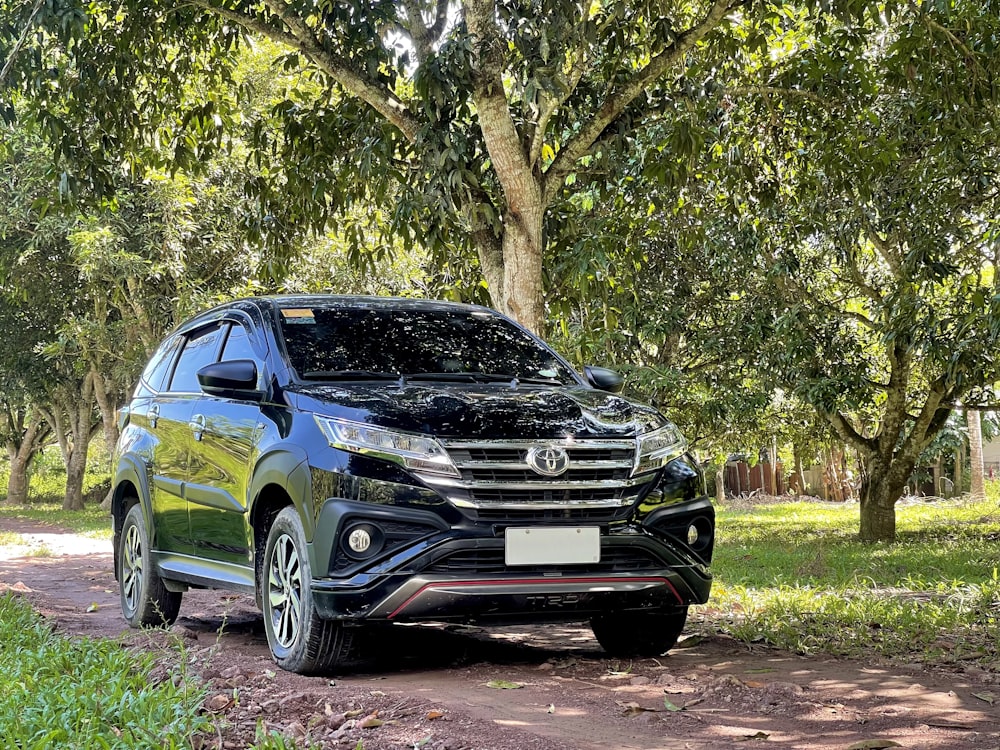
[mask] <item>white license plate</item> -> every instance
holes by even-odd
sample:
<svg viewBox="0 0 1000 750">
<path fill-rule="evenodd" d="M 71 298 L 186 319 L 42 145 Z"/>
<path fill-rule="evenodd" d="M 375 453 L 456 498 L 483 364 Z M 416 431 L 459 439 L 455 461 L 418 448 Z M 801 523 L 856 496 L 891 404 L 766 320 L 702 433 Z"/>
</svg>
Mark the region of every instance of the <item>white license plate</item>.
<svg viewBox="0 0 1000 750">
<path fill-rule="evenodd" d="M 549 565 L 595 563 L 600 561 L 600 531 L 598 527 L 562 527 L 558 528 L 542 527 L 530 528 L 506 528 L 505 533 L 505 561 L 508 566 L 525 565 Z"/>
</svg>

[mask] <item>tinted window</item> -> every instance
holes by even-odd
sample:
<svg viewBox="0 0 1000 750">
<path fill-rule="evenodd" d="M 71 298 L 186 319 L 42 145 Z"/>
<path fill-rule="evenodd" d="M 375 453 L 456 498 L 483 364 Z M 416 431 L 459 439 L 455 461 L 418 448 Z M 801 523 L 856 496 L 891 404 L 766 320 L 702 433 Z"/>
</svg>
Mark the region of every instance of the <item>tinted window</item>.
<svg viewBox="0 0 1000 750">
<path fill-rule="evenodd" d="M 512 378 L 557 380 L 564 383 L 575 382 L 571 373 L 550 350 L 540 345 L 524 331 L 498 316 L 482 311 L 342 308 L 295 308 L 281 310 L 281 326 L 290 362 L 300 377 L 322 379 L 324 373 L 360 371 L 410 375 L 419 373 L 452 374 L 468 373 L 501 375 Z"/>
<path fill-rule="evenodd" d="M 201 367 L 215 362 L 222 329 L 217 325 L 210 328 L 198 330 L 188 337 L 174 372 L 171 382 L 170 390 L 176 392 L 200 392 L 200 386 L 197 380 L 197 372 Z"/>
<path fill-rule="evenodd" d="M 163 343 L 150 360 L 142 374 L 139 385 L 135 394 L 157 392 L 163 389 L 175 355 L 182 341 L 181 337 L 174 337 Z"/>
<path fill-rule="evenodd" d="M 248 332 L 242 325 L 234 324 L 229 327 L 229 332 L 223 350 L 221 361 L 242 360 L 250 359 L 256 361 L 258 358 L 251 345 Z"/>
</svg>

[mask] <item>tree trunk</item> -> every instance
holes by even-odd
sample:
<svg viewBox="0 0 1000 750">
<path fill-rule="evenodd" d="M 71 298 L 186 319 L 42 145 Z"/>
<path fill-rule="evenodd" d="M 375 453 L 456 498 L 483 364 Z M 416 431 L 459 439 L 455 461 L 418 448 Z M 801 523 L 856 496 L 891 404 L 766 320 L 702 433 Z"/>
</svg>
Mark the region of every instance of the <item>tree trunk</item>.
<svg viewBox="0 0 1000 750">
<path fill-rule="evenodd" d="M 796 480 L 796 489 L 799 494 L 805 494 L 805 481 L 800 448 L 796 444 L 793 448 L 794 468 Z"/>
<path fill-rule="evenodd" d="M 516 320 L 530 330 L 540 336 L 545 334 L 545 319 L 543 289 L 542 252 L 542 230 L 544 210 L 539 196 L 533 205 L 523 207 L 520 213 L 509 212 L 504 221 L 505 227 L 503 242 L 505 307 Z"/>
<path fill-rule="evenodd" d="M 30 461 L 15 452 L 11 452 L 9 464 L 9 476 L 5 504 L 10 506 L 26 504 L 28 499 L 28 468 Z"/>
<path fill-rule="evenodd" d="M 964 487 L 964 478 L 963 474 L 965 455 L 964 450 L 964 446 L 960 446 L 955 450 L 954 461 L 955 462 L 953 475 L 954 487 L 954 494 L 961 495 Z"/>
<path fill-rule="evenodd" d="M 985 496 L 983 448 L 981 422 L 981 416 L 979 410 L 973 409 L 966 409 L 966 416 L 968 428 L 970 451 L 970 477 L 971 481 L 970 492 L 973 499 L 982 500 Z"/>
<path fill-rule="evenodd" d="M 715 496 L 716 502 L 721 503 L 725 500 L 725 462 L 723 461 L 716 470 L 716 491 Z"/>
<path fill-rule="evenodd" d="M 87 460 L 88 437 L 74 436 L 73 443 L 66 469 L 67 473 L 63 506 L 63 510 L 75 511 L 84 509 L 84 502 L 83 489 Z"/>
<path fill-rule="evenodd" d="M 92 374 L 94 385 L 94 394 L 101 415 L 104 437 L 108 453 L 112 453 L 118 440 L 119 434 L 117 415 L 117 401 L 116 394 L 109 389 L 105 380 L 99 371 L 92 369 Z"/>
<path fill-rule="evenodd" d="M 860 537 L 863 542 L 890 542 L 896 539 L 896 522 L 895 505 L 904 492 L 905 485 L 915 466 L 915 459 L 904 459 L 899 457 L 884 459 L 874 456 L 863 457 L 861 465 L 862 475 L 860 490 Z"/>
</svg>

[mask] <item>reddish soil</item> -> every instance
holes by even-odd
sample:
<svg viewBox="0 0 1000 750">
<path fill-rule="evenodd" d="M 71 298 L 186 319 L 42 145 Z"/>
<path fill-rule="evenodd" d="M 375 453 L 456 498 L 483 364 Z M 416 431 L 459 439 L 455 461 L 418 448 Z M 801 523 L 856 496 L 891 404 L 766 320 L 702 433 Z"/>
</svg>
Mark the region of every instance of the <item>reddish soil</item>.
<svg viewBox="0 0 1000 750">
<path fill-rule="evenodd" d="M 707 748 L 868 748 L 887 747 L 1000 750 L 1000 675 L 982 671 L 950 672 L 898 665 L 801 656 L 744 644 L 716 635 L 687 637 L 669 656 L 626 663 L 605 658 L 585 625 L 484 629 L 465 627 L 397 627 L 372 637 L 367 659 L 354 673 L 305 678 L 277 669 L 269 657 L 260 615 L 250 598 L 211 590 L 186 593 L 178 621 L 170 633 L 129 631 L 120 616 L 109 542 L 96 542 L 34 525 L 4 519 L 0 530 L 47 534 L 29 544 L 44 543 L 49 555 L 24 556 L 26 548 L 0 548 L 0 590 L 18 590 L 65 635 L 120 638 L 123 645 L 164 652 L 160 678 L 170 677 L 172 660 L 162 646 L 181 640 L 194 664 L 191 670 L 210 688 L 204 710 L 212 715 L 218 734 L 195 739 L 195 748 L 246 748 L 260 723 L 320 748 L 392 749 L 579 750 Z M 517 689 L 490 687 L 491 680 L 516 683 Z"/>
</svg>

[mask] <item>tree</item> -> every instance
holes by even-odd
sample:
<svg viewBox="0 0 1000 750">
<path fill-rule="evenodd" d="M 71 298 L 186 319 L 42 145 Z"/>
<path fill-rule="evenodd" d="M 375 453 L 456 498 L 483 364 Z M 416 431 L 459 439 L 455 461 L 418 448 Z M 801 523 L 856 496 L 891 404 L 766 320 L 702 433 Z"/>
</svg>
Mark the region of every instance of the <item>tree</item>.
<svg viewBox="0 0 1000 750">
<path fill-rule="evenodd" d="M 871 2 L 746 3 L 742 0 L 678 0 L 671 2 L 565 2 L 561 0 L 404 0 L 267 0 L 254 4 L 220 0 L 132 0 L 122 3 L 64 3 L 46 6 L 31 54 L 22 53 L 10 76 L 67 166 L 65 185 L 110 183 L 121 158 L 133 165 L 165 159 L 153 146 L 166 144 L 170 162 L 184 166 L 203 160 L 240 132 L 254 145 L 253 158 L 267 167 L 250 187 L 263 206 L 256 231 L 280 237 L 282 228 L 307 223 L 321 228 L 353 201 L 372 200 L 392 207 L 389 234 L 433 248 L 440 258 L 474 249 L 494 304 L 537 332 L 545 326 L 544 290 L 547 211 L 565 191 L 573 192 L 576 172 L 597 162 L 614 171 L 609 152 L 621 149 L 644 122 L 671 115 L 689 87 L 714 78 L 712 60 L 763 53 L 767 29 L 840 10 L 860 19 Z M 265 119 L 244 122 L 226 100 L 242 41 L 269 38 L 286 52 L 278 61 L 287 70 L 303 74 Z M 7 45 L 23 26 L 27 9 L 18 4 L 5 8 Z"/>
<path fill-rule="evenodd" d="M 985 497 L 982 421 L 979 409 L 966 409 L 966 416 L 968 428 L 971 483 L 970 493 L 973 498 L 981 500 Z"/>
<path fill-rule="evenodd" d="M 734 299 L 732 320 L 759 349 L 759 373 L 815 409 L 862 458 L 860 537 L 867 542 L 894 539 L 895 505 L 921 454 L 962 398 L 997 380 L 1000 339 L 1000 261 L 996 125 L 998 112 L 996 40 L 1000 22 L 995 8 L 961 2 L 942 15 L 924 6 L 910 5 L 894 23 L 874 22 L 860 34 L 863 44 L 834 45 L 835 38 L 856 36 L 860 31 L 832 25 L 815 29 L 815 42 L 791 38 L 769 66 L 763 113 L 756 101 L 724 94 L 719 101 L 720 135 L 714 153 L 733 168 L 714 172 L 719 179 L 713 211 L 725 214 L 732 227 L 708 239 L 731 260 L 732 276 L 719 292 Z"/>
</svg>

